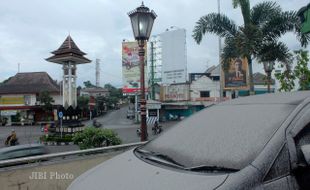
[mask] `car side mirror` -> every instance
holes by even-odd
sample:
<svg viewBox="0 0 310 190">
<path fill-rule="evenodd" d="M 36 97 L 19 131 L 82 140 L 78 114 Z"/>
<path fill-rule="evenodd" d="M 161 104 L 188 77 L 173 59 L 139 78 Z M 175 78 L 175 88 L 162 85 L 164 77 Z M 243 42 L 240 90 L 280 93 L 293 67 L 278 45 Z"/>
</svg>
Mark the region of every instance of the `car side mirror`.
<svg viewBox="0 0 310 190">
<path fill-rule="evenodd" d="M 301 146 L 301 149 L 303 154 L 308 166 L 310 166 L 310 144 L 305 145 Z"/>
</svg>

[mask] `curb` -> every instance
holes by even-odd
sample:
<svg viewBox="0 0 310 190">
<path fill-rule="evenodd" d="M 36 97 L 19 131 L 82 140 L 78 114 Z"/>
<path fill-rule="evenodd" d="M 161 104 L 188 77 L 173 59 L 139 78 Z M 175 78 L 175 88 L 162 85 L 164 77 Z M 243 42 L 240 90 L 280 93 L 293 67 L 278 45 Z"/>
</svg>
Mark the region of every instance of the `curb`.
<svg viewBox="0 0 310 190">
<path fill-rule="evenodd" d="M 74 145 L 74 143 L 72 142 L 61 142 L 50 141 L 46 142 L 41 142 L 41 144 L 43 144 L 47 146 L 61 146 Z"/>
</svg>

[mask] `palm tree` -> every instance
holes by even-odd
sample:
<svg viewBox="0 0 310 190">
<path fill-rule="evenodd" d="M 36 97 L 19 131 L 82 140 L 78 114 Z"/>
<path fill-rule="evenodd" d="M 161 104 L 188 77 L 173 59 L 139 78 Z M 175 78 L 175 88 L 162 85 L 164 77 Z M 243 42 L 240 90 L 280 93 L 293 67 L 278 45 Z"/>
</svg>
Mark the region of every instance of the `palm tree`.
<svg viewBox="0 0 310 190">
<path fill-rule="evenodd" d="M 234 21 L 230 19 L 224 14 L 212 13 L 202 17 L 197 22 L 192 35 L 195 41 L 199 44 L 202 40 L 203 35 L 207 33 L 212 33 L 224 38 L 224 47 L 221 54 L 223 68 L 227 70 L 230 60 L 235 58 L 242 57 L 247 58 L 249 67 L 250 92 L 254 93 L 252 62 L 253 59 L 257 59 L 258 62 L 273 61 L 273 62 L 277 61 L 285 65 L 289 65 L 292 56 L 284 43 L 279 41 L 280 37 L 289 32 L 295 32 L 299 41 L 300 41 L 303 46 L 307 45 L 310 39 L 310 35 L 300 33 L 300 23 L 295 11 L 282 11 L 281 7 L 274 2 L 262 2 L 250 8 L 250 0 L 233 0 L 233 4 L 234 8 L 240 7 L 242 13 L 244 24 L 241 26 L 237 26 Z"/>
</svg>

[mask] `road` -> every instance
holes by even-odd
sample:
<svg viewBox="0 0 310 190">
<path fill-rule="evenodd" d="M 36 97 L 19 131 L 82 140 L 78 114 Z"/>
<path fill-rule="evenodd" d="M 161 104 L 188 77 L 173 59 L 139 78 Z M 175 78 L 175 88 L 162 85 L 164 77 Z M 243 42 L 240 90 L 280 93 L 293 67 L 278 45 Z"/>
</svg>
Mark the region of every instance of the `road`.
<svg viewBox="0 0 310 190">
<path fill-rule="evenodd" d="M 140 126 L 139 124 L 135 124 L 134 120 L 128 119 L 126 117 L 128 106 L 122 106 L 119 110 L 115 110 L 108 112 L 105 116 L 96 118 L 98 122 L 102 123 L 104 128 L 113 129 L 118 135 L 122 140 L 122 144 L 128 143 L 139 142 L 141 138 L 137 136 L 136 131 Z M 12 128 L 16 131 L 20 144 L 35 143 L 39 142 L 39 137 L 45 134 L 41 130 L 41 126 L 8 126 L 4 127 L 0 127 L 0 148 L 5 146 L 4 142 L 6 138 L 11 132 Z M 75 150 L 80 149 L 75 145 L 67 145 L 63 146 L 47 146 L 51 153 L 56 152 L 61 152 Z M 163 127 L 163 132 L 165 132 L 169 127 L 173 126 L 176 122 L 168 122 L 161 124 Z M 151 130 L 152 126 L 148 127 L 149 140 L 157 137 L 153 135 Z M 91 125 L 92 121 L 84 121 L 83 123 L 87 126 Z"/>
</svg>

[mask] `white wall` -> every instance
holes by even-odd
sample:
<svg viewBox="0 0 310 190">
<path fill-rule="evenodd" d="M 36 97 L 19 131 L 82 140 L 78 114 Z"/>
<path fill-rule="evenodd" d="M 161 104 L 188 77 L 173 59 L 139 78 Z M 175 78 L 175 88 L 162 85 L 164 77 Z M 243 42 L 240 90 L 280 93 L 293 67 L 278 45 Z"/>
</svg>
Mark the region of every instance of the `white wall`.
<svg viewBox="0 0 310 190">
<path fill-rule="evenodd" d="M 191 99 L 192 101 L 196 101 L 199 97 L 200 99 L 200 92 L 203 91 L 210 91 L 210 97 L 219 97 L 220 93 L 219 92 L 219 88 L 220 82 L 218 81 L 212 81 L 209 77 L 203 76 L 201 77 L 195 81 L 192 82 L 190 86 L 190 91 Z"/>
<path fill-rule="evenodd" d="M 62 95 L 51 95 L 51 96 L 54 100 L 53 106 L 54 105 L 62 105 L 63 104 L 63 100 Z"/>
<path fill-rule="evenodd" d="M 184 29 L 175 29 L 177 30 L 168 31 L 161 34 L 160 35 L 161 39 L 162 53 L 162 83 L 165 84 L 182 83 L 186 82 L 187 72 L 187 66 L 186 43 L 186 30 Z"/>
</svg>

